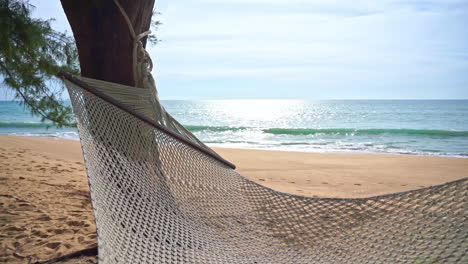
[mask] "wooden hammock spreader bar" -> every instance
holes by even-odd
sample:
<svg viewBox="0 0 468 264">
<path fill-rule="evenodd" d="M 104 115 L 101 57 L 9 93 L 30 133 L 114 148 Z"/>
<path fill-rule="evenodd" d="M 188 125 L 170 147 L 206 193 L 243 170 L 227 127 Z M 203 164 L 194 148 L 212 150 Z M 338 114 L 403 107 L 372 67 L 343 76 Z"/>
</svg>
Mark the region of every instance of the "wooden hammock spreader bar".
<svg viewBox="0 0 468 264">
<path fill-rule="evenodd" d="M 109 103 L 123 111 L 131 115 L 153 127 L 166 134 L 174 138 L 207 155 L 233 169 L 237 168 L 234 164 L 226 160 L 213 151 L 210 151 L 196 144 L 180 135 L 165 127 L 144 116 L 137 112 L 125 106 L 116 100 L 84 82 L 76 78 L 72 75 L 68 73 L 62 71 L 57 74 L 58 77 L 66 79 L 69 81 Z"/>
</svg>

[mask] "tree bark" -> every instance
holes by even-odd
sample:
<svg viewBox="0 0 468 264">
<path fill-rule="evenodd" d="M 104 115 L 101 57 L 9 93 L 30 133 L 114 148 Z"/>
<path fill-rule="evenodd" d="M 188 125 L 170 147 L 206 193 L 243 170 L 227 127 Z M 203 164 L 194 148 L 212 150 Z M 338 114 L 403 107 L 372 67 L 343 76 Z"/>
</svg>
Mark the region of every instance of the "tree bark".
<svg viewBox="0 0 468 264">
<path fill-rule="evenodd" d="M 134 41 L 132 37 L 127 24 L 122 14 L 113 0 L 60 0 L 72 30 L 77 46 L 82 76 L 131 86 L 135 86 L 136 81 L 133 76 L 133 49 Z M 148 30 L 151 24 L 151 18 L 153 14 L 154 0 L 118 0 L 120 4 L 127 14 L 137 35 Z M 63 257 L 75 258 L 85 255 L 97 255 L 97 246 L 77 252 Z M 143 46 L 146 46 L 147 39 L 145 36 L 142 41 Z M 43 263 L 55 263 L 57 259 L 53 259 Z"/>
<path fill-rule="evenodd" d="M 78 50 L 82 76 L 131 86 L 135 85 L 136 81 L 133 76 L 133 66 L 132 62 L 133 40 L 128 27 L 123 16 L 113 0 L 61 0 L 61 3 L 72 29 Z M 130 20 L 137 35 L 148 30 L 150 27 L 154 4 L 154 0 L 118 0 L 121 5 L 126 12 Z M 146 37 L 142 41 L 144 47 L 146 44 Z"/>
</svg>

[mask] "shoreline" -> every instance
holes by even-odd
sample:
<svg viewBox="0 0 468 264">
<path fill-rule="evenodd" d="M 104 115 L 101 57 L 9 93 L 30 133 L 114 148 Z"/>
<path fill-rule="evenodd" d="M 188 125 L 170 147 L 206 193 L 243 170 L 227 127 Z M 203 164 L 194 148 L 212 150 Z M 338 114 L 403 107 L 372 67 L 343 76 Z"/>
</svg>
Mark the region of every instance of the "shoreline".
<svg viewBox="0 0 468 264">
<path fill-rule="evenodd" d="M 361 155 L 377 155 L 404 156 L 432 157 L 447 158 L 453 158 L 468 159 L 468 155 L 438 155 L 409 153 L 375 152 L 369 152 L 361 151 L 363 152 L 355 151 L 331 151 L 327 152 L 313 151 L 306 151 L 291 149 L 268 148 L 268 149 L 264 148 L 236 147 L 226 147 L 208 144 L 206 145 L 214 149 L 236 149 L 251 150 L 268 151 L 291 152 L 295 152 L 307 154 L 318 154 L 322 155 L 333 154 L 338 154 Z M 69 139 L 72 140 L 74 139 Z"/>
<path fill-rule="evenodd" d="M 390 152 L 383 152 L 361 151 L 307 151 L 300 149 L 284 149 L 275 147 L 267 148 L 263 148 L 235 146 L 232 147 L 228 146 L 223 146 L 216 143 L 212 144 L 210 143 L 206 143 L 207 146 L 214 149 L 234 149 L 255 150 L 270 151 L 293 152 L 305 153 L 322 154 L 338 154 L 377 155 L 390 155 L 413 156 L 430 157 L 453 158 L 468 159 L 468 154 L 464 155 L 448 155 L 442 155 L 427 153 L 412 153 Z M 67 138 L 52 136 L 28 135 L 20 135 L 0 134 L 0 137 L 40 138 L 54 140 L 79 141 L 79 139 Z"/>
</svg>

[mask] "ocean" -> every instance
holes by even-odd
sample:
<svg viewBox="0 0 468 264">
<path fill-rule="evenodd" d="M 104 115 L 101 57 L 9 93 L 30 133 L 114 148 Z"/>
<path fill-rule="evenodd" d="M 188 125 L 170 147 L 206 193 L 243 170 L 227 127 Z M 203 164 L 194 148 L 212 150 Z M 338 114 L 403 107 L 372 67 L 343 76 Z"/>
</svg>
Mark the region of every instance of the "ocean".
<svg viewBox="0 0 468 264">
<path fill-rule="evenodd" d="M 201 101 L 179 100 L 161 101 L 168 111 L 206 144 L 219 147 L 265 149 L 324 153 L 329 152 L 383 153 L 445 156 L 468 157 L 468 100 L 338 100 L 318 101 L 296 100 L 215 100 Z M 40 118 L 31 116 L 27 110 L 16 102 L 8 101 L 0 101 L 0 135 L 37 136 L 78 140 L 76 128 L 55 128 L 46 123 L 41 123 Z"/>
</svg>

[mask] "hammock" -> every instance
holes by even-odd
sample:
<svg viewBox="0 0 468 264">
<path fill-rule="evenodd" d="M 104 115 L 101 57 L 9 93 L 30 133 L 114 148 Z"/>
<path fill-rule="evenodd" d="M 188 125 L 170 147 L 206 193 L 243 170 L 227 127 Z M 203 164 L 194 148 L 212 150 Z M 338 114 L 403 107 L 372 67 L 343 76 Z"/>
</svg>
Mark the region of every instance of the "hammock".
<svg viewBox="0 0 468 264">
<path fill-rule="evenodd" d="M 130 87 L 61 73 L 68 88 L 77 122 L 86 165 L 97 228 L 99 263 L 334 263 L 468 263 L 467 193 L 468 178 L 444 184 L 411 191 L 366 198 L 312 198 L 278 192 L 251 181 L 234 170 L 234 165 L 222 158 L 198 140 L 165 112 L 150 89 Z"/>
</svg>

